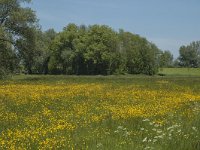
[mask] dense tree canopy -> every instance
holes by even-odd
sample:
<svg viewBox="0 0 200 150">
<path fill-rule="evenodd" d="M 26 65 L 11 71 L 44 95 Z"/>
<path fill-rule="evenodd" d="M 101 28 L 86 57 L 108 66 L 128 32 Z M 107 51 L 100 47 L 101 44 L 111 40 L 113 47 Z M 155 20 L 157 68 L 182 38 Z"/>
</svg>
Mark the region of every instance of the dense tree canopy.
<svg viewBox="0 0 200 150">
<path fill-rule="evenodd" d="M 64 28 L 62 32 L 57 35 L 52 43 L 51 47 L 52 51 L 52 55 L 49 66 L 51 73 L 58 74 L 83 74 L 94 75 L 101 74 L 106 75 L 116 73 L 125 73 L 125 72 L 133 74 L 146 74 L 151 75 L 156 73 L 158 65 L 156 63 L 157 54 L 159 50 L 155 45 L 147 41 L 146 39 L 134 34 L 120 30 L 120 32 L 115 31 L 109 27 L 104 25 L 81 26 L 77 26 L 74 24 L 70 24 Z"/>
<path fill-rule="evenodd" d="M 191 67 L 195 68 L 200 67 L 200 41 L 196 41 L 196 42 L 189 43 L 191 44 L 186 46 L 181 46 L 179 50 L 180 55 L 178 59 L 179 61 L 179 65 L 182 67 Z"/>
<path fill-rule="evenodd" d="M 129 32 L 125 32 L 122 30 L 120 30 L 119 34 L 121 46 L 122 53 L 124 53 L 126 62 L 126 68 L 129 74 L 139 74 L 141 73 L 151 75 L 156 73 L 157 71 L 158 66 L 157 61 L 157 57 L 159 50 L 154 44 L 149 42 L 144 38 L 140 37 L 139 35 L 135 35 Z"/>
<path fill-rule="evenodd" d="M 29 73 L 31 73 L 31 67 L 33 62 L 32 58 L 34 58 L 32 56 L 34 49 L 35 42 L 34 29 L 36 26 L 35 21 L 36 23 L 36 17 L 34 12 L 29 8 L 25 8 L 21 7 L 21 3 L 28 3 L 31 1 L 29 0 L 0 0 L 0 46 L 0 54 L 1 52 L 0 66 L 2 74 L 6 72 L 11 72 L 15 69 L 13 67 L 14 63 L 16 65 L 15 61 L 18 54 L 19 54 L 23 57 L 20 57 L 25 60 L 27 69 L 29 70 Z"/>
<path fill-rule="evenodd" d="M 30 38 L 30 36 L 32 32 L 31 27 L 32 29 L 35 25 L 36 17 L 34 11 L 33 11 L 29 8 L 24 8 L 19 5 L 23 2 L 27 2 L 26 3 L 30 2 L 30 0 L 0 0 L 0 26 L 2 29 L 3 30 L 13 38 L 11 39 L 6 38 L 6 36 L 1 37 L 1 40 L 4 41 L 8 41 L 12 43 L 14 43 L 17 39 L 22 38 Z"/>
<path fill-rule="evenodd" d="M 170 51 L 164 51 L 160 53 L 159 60 L 159 66 L 162 67 L 166 67 L 167 68 L 168 67 L 172 67 L 173 65 L 173 56 Z"/>
<path fill-rule="evenodd" d="M 3 41 L 0 41 L 0 78 L 8 74 L 9 73 L 14 71 L 16 67 L 17 62 L 18 64 L 17 56 L 13 48 L 12 47 L 11 43 Z M 5 36 L 5 32 L 4 32 L 0 30 L 0 37 L 4 37 Z"/>
</svg>

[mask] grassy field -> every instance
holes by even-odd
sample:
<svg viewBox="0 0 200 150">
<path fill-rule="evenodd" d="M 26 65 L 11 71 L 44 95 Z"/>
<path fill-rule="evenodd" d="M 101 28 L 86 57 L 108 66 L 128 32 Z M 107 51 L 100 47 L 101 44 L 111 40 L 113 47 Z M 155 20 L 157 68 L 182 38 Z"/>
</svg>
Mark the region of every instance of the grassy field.
<svg viewBox="0 0 200 150">
<path fill-rule="evenodd" d="M 5 81 L 0 81 L 0 149 L 76 149 L 114 149 L 159 150 L 200 150 L 200 78 L 196 76 L 181 77 L 169 76 L 160 77 L 134 76 L 95 76 L 91 77 L 85 76 L 17 76 L 12 79 Z"/>
<path fill-rule="evenodd" d="M 159 73 L 164 75 L 177 76 L 200 76 L 200 68 L 161 68 L 160 70 L 159 68 Z"/>
</svg>

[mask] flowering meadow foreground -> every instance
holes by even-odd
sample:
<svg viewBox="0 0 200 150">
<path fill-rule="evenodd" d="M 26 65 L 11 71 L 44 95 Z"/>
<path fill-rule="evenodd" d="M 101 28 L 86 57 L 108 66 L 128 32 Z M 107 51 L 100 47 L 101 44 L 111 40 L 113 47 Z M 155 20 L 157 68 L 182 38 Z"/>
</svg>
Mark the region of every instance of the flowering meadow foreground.
<svg viewBox="0 0 200 150">
<path fill-rule="evenodd" d="M 0 149 L 76 149 L 124 149 L 147 150 L 170 150 L 174 149 L 181 150 L 200 150 L 200 77 L 168 77 L 124 76 L 103 77 L 101 76 L 94 77 L 52 76 L 20 76 L 6 81 L 0 81 Z"/>
</svg>

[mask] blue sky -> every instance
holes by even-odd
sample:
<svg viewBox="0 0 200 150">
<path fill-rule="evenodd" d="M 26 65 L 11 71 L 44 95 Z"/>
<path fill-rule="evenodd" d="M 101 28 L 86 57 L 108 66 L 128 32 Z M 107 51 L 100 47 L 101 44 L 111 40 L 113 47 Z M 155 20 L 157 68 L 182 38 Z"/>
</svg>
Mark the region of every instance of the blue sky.
<svg viewBox="0 0 200 150">
<path fill-rule="evenodd" d="M 113 29 L 117 30 L 121 28 L 127 31 L 138 34 L 146 38 L 150 41 L 156 44 L 160 49 L 165 50 L 170 50 L 174 54 L 174 58 L 178 56 L 179 46 L 189 44 L 190 42 L 200 40 L 200 21 L 199 17 L 200 13 L 200 0 L 33 0 L 30 6 L 33 10 L 35 10 L 38 17 L 43 30 L 46 30 L 53 27 L 56 31 L 60 31 L 69 23 L 75 23 L 78 25 L 83 24 L 87 25 L 98 24 L 103 24 L 111 26 Z"/>
</svg>

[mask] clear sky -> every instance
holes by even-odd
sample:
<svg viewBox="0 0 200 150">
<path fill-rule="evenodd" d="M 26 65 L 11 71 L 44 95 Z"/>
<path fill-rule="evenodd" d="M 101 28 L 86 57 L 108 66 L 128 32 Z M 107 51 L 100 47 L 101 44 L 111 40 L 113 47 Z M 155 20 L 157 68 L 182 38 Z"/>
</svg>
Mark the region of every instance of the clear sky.
<svg viewBox="0 0 200 150">
<path fill-rule="evenodd" d="M 170 50 L 174 54 L 174 58 L 178 56 L 179 46 L 189 44 L 190 42 L 200 40 L 200 0 L 32 0 L 30 7 L 35 10 L 38 17 L 43 30 L 46 30 L 53 27 L 56 31 L 60 31 L 69 23 L 74 23 L 78 25 L 84 24 L 86 25 L 99 24 L 103 24 L 108 25 L 117 31 L 121 28 L 127 31 L 138 34 L 146 38 L 150 41 L 156 44 L 160 49 L 165 50 Z"/>
</svg>

